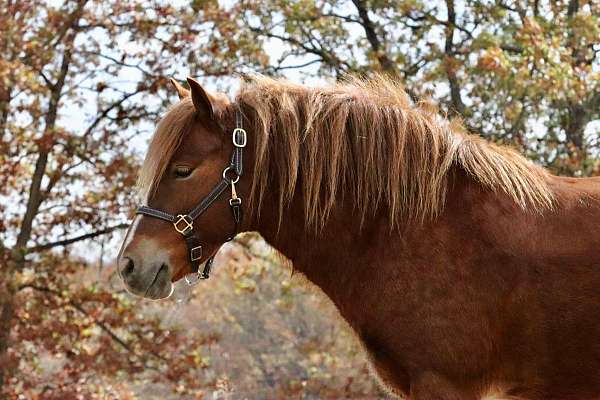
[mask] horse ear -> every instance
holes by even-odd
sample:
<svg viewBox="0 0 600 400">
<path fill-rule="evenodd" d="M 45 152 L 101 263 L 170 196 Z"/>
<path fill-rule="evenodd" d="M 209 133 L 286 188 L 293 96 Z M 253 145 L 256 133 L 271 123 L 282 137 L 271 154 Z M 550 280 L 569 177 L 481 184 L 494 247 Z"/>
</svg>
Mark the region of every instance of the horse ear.
<svg viewBox="0 0 600 400">
<path fill-rule="evenodd" d="M 190 87 L 192 101 L 198 114 L 202 117 L 207 117 L 211 119 L 213 118 L 213 109 L 211 101 L 209 96 L 199 83 L 191 77 L 187 77 L 187 81 Z"/>
<path fill-rule="evenodd" d="M 185 89 L 182 85 L 178 83 L 175 79 L 171 78 L 170 80 L 171 82 L 174 86 L 177 91 L 180 100 L 181 99 L 182 99 L 190 95 L 190 94 L 189 90 Z"/>
</svg>

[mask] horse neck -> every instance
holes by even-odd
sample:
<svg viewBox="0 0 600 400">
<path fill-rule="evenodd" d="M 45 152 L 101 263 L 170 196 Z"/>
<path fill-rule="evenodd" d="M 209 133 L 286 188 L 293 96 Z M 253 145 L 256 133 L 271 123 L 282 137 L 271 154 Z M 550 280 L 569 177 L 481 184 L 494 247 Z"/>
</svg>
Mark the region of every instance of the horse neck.
<svg viewBox="0 0 600 400">
<path fill-rule="evenodd" d="M 340 204 L 333 212 L 331 216 L 323 228 L 317 232 L 313 229 L 306 226 L 305 216 L 303 203 L 297 194 L 284 214 L 280 227 L 278 223 L 278 206 L 275 199 L 266 199 L 259 218 L 254 221 L 253 229 L 259 232 L 267 242 L 291 260 L 294 270 L 302 273 L 311 281 L 318 286 L 339 306 L 343 303 L 347 294 L 355 285 L 355 280 L 361 273 L 361 264 L 352 261 L 353 257 L 369 248 L 366 239 L 374 229 L 374 224 L 367 222 L 361 229 L 360 222 L 353 214 L 351 209 L 344 204 Z"/>
<path fill-rule="evenodd" d="M 373 215 L 368 215 L 362 223 L 360 215 L 349 195 L 341 196 L 323 228 L 316 230 L 307 226 L 305 217 L 304 200 L 300 189 L 298 189 L 285 212 L 279 226 L 278 197 L 273 189 L 265 196 L 259 215 L 254 215 L 248 223 L 248 230 L 258 231 L 267 242 L 291 260 L 294 270 L 302 273 L 312 282 L 321 288 L 334 302 L 348 320 L 352 320 L 353 308 L 362 291 L 381 275 L 381 269 L 392 267 L 385 264 L 384 255 L 397 258 L 412 240 L 423 242 L 427 239 L 415 234 L 405 235 L 409 230 L 401 232 L 391 229 L 388 210 L 384 205 Z M 393 249 L 394 256 L 387 252 Z"/>
</svg>

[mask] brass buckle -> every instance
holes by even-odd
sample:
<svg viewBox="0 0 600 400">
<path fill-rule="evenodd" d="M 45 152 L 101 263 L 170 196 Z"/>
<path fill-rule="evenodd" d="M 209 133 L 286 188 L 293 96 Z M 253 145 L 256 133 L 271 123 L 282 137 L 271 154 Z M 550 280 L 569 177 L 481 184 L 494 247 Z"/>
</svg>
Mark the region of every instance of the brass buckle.
<svg viewBox="0 0 600 400">
<path fill-rule="evenodd" d="M 183 235 L 187 234 L 188 233 L 192 230 L 193 230 L 193 220 L 187 215 L 177 215 L 177 219 L 173 224 L 174 227 L 177 232 Z M 183 221 L 184 226 L 180 228 L 180 226 Z"/>
</svg>

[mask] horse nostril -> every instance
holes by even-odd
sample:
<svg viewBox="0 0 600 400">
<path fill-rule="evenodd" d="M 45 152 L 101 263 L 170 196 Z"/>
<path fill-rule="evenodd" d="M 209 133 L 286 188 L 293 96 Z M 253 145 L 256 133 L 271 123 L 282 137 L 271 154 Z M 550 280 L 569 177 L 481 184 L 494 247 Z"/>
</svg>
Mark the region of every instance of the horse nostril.
<svg viewBox="0 0 600 400">
<path fill-rule="evenodd" d="M 131 275 L 132 272 L 133 274 L 134 267 L 134 263 L 132 259 L 128 258 L 126 258 L 127 261 L 125 266 L 122 270 L 121 272 L 122 276 L 127 277 L 125 276 Z"/>
</svg>

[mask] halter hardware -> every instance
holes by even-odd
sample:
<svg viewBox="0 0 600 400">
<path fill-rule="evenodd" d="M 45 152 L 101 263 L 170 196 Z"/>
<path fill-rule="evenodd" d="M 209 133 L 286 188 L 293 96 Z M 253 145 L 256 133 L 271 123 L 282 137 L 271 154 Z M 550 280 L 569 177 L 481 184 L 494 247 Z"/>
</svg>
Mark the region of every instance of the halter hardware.
<svg viewBox="0 0 600 400">
<path fill-rule="evenodd" d="M 208 279 L 214 257 L 214 254 L 208 258 L 202 271 L 199 270 L 202 253 L 202 247 L 199 236 L 194 230 L 194 221 L 210 207 L 224 192 L 227 188 L 231 186 L 231 196 L 229 203 L 234 223 L 233 233 L 224 242 L 232 240 L 238 232 L 242 219 L 242 200 L 237 194 L 235 187 L 243 172 L 243 149 L 247 143 L 247 134 L 242 125 L 242 115 L 239 108 L 236 112 L 236 127 L 232 133 L 233 152 L 231 158 L 230 164 L 223 170 L 222 179 L 211 191 L 208 195 L 201 200 L 191 211 L 186 214 L 173 215 L 164 211 L 146 206 L 137 207 L 136 213 L 164 220 L 171 223 L 176 231 L 183 236 L 187 246 L 191 269 L 196 274 L 192 277 L 186 276 L 185 280 L 190 285 L 196 284 L 199 280 Z"/>
<path fill-rule="evenodd" d="M 224 180 L 226 180 L 230 181 L 231 184 L 234 184 L 238 182 L 240 177 L 235 171 L 233 167 L 232 169 L 232 166 L 227 166 L 223 171 L 222 176 Z M 230 178 L 227 176 L 229 172 L 233 173 L 234 175 L 234 177 Z"/>
<path fill-rule="evenodd" d="M 173 225 L 176 231 L 181 234 L 184 235 L 193 230 L 193 220 L 187 215 L 183 215 L 179 214 L 178 216 L 177 214 L 177 221 L 173 222 Z M 178 227 L 181 223 L 185 224 L 183 228 Z"/>
<path fill-rule="evenodd" d="M 195 247 L 190 250 L 190 260 L 192 261 L 196 261 L 201 259 L 202 255 L 202 246 L 200 245 Z"/>
<path fill-rule="evenodd" d="M 232 139 L 233 143 L 236 148 L 243 148 L 246 146 L 247 142 L 247 134 L 246 132 L 243 128 L 239 127 L 235 129 L 234 130 L 232 134 Z"/>
</svg>

